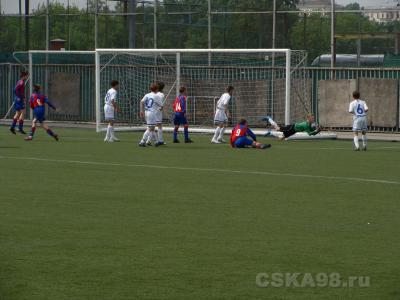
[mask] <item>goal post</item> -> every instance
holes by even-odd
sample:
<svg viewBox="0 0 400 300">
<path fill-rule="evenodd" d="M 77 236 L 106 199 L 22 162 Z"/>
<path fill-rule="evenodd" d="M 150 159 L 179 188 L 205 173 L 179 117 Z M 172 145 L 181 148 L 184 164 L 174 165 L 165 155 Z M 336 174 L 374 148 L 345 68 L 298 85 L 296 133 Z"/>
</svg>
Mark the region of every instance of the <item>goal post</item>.
<svg viewBox="0 0 400 300">
<path fill-rule="evenodd" d="M 191 125 L 202 127 L 208 127 L 213 125 L 213 115 L 216 101 L 221 95 L 227 85 L 233 85 L 235 88 L 229 108 L 232 122 L 236 122 L 239 117 L 247 118 L 251 126 L 260 127 L 266 125 L 261 120 L 263 116 L 270 115 L 280 123 L 286 125 L 304 118 L 307 113 L 311 113 L 311 100 L 308 95 L 307 80 L 307 73 L 305 69 L 307 54 L 303 51 L 284 49 L 96 49 L 95 53 L 96 113 L 96 130 L 101 131 L 105 129 L 103 109 L 105 95 L 110 86 L 111 80 L 117 80 L 121 83 L 118 95 L 118 100 L 122 113 L 117 115 L 116 122 L 116 129 L 122 130 L 143 125 L 145 121 L 140 119 L 139 112 L 140 100 L 149 91 L 149 87 L 152 82 L 161 81 L 165 83 L 164 93 L 166 97 L 164 116 L 165 123 L 171 123 L 172 113 L 172 103 L 179 92 L 179 88 L 182 84 L 187 88 L 188 104 L 187 116 Z"/>
</svg>

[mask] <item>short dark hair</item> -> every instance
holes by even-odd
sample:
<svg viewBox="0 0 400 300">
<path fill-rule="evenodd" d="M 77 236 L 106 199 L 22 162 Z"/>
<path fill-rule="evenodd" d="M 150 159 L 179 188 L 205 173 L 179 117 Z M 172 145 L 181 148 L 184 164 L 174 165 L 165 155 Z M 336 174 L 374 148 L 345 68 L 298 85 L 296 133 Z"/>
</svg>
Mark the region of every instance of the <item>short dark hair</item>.
<svg viewBox="0 0 400 300">
<path fill-rule="evenodd" d="M 182 86 L 179 88 L 179 93 L 184 93 L 186 91 L 186 87 Z"/>
<path fill-rule="evenodd" d="M 358 91 L 354 91 L 353 94 L 353 98 L 355 99 L 359 99 L 360 97 L 360 92 Z"/>
<path fill-rule="evenodd" d="M 119 83 L 117 80 L 112 80 L 111 83 L 111 87 L 114 87 L 120 84 Z"/>
<path fill-rule="evenodd" d="M 234 91 L 234 87 L 232 85 L 228 85 L 226 89 L 226 90 L 228 93 L 232 91 L 233 89 Z"/>
<path fill-rule="evenodd" d="M 29 73 L 25 71 L 21 71 L 20 76 L 20 78 L 27 76 Z"/>
<path fill-rule="evenodd" d="M 39 84 L 34 84 L 33 86 L 33 90 L 36 91 L 40 91 L 41 89 L 41 85 Z"/>
<path fill-rule="evenodd" d="M 245 118 L 241 118 L 238 123 L 241 125 L 246 125 L 247 124 L 247 120 Z"/>
<path fill-rule="evenodd" d="M 157 83 L 158 89 L 160 92 L 164 89 L 165 85 L 164 82 L 160 81 L 158 82 Z"/>
<path fill-rule="evenodd" d="M 156 83 L 152 83 L 150 86 L 150 90 L 153 92 L 156 92 L 158 89 L 158 87 Z"/>
</svg>

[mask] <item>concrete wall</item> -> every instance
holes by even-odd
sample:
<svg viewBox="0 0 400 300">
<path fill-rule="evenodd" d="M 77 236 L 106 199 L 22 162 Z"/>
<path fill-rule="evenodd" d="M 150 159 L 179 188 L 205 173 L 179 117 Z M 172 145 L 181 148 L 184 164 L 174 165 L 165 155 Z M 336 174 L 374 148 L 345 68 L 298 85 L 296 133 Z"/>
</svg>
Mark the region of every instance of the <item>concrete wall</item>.
<svg viewBox="0 0 400 300">
<path fill-rule="evenodd" d="M 395 127 L 398 110 L 398 85 L 397 80 L 391 79 L 381 79 L 359 78 L 359 88 L 361 95 L 361 99 L 365 100 L 369 106 L 368 121 L 369 126 L 388 127 Z M 330 127 L 352 127 L 352 117 L 348 112 L 348 108 L 349 104 L 352 100 L 352 92 L 357 89 L 357 82 L 354 78 L 353 80 L 322 80 L 318 82 L 318 109 L 320 122 L 323 126 Z"/>
<path fill-rule="evenodd" d="M 326 127 L 352 127 L 352 120 L 351 116 L 348 112 L 349 104 L 351 100 L 351 95 L 354 90 L 356 90 L 357 84 L 356 80 L 322 80 L 318 82 L 318 115 L 320 124 Z"/>
</svg>

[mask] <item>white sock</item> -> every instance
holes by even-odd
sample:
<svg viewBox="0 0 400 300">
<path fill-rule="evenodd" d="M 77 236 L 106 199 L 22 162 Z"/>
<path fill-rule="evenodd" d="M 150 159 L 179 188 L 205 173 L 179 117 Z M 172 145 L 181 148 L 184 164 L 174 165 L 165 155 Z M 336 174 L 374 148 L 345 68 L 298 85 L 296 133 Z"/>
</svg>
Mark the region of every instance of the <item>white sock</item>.
<svg viewBox="0 0 400 300">
<path fill-rule="evenodd" d="M 143 137 L 141 141 L 141 143 L 146 143 L 149 137 L 150 133 L 150 131 L 148 130 L 146 130 L 143 135 Z"/>
<path fill-rule="evenodd" d="M 162 143 L 163 141 L 164 143 L 163 136 L 163 129 L 159 127 L 158 130 L 158 141 Z"/>
<path fill-rule="evenodd" d="M 359 148 L 359 140 L 358 136 L 354 136 L 354 142 L 355 148 Z"/>
<path fill-rule="evenodd" d="M 271 125 L 274 129 L 278 127 L 277 123 L 271 118 L 268 118 L 268 120 Z"/>
<path fill-rule="evenodd" d="M 366 145 L 367 147 L 367 136 L 366 135 L 362 135 L 362 140 L 364 148 Z"/>
<path fill-rule="evenodd" d="M 145 133 L 146 135 L 146 132 L 148 137 L 146 141 L 147 143 L 151 142 L 150 131 L 148 128 Z"/>
<path fill-rule="evenodd" d="M 156 131 L 154 131 L 156 130 L 152 131 L 151 136 L 152 141 L 157 142 L 158 140 L 158 136 Z"/>
<path fill-rule="evenodd" d="M 215 133 L 213 137 L 213 140 L 217 140 L 217 139 L 219 136 L 221 129 L 220 127 L 217 127 Z"/>
<path fill-rule="evenodd" d="M 111 136 L 110 131 L 112 130 L 110 129 L 111 127 L 109 124 L 107 128 L 105 140 L 109 140 Z"/>
<path fill-rule="evenodd" d="M 220 133 L 218 138 L 219 140 L 223 139 L 225 130 L 225 127 L 224 127 L 220 129 Z"/>
<path fill-rule="evenodd" d="M 112 139 L 116 138 L 115 135 L 114 127 L 112 125 L 110 128 L 110 136 Z"/>
</svg>

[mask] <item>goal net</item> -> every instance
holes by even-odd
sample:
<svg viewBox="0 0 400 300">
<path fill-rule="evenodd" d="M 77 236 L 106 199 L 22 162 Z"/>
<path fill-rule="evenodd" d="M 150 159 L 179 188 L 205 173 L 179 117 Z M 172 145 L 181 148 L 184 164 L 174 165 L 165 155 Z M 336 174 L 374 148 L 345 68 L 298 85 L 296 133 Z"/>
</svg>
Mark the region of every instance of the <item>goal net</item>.
<svg viewBox="0 0 400 300">
<path fill-rule="evenodd" d="M 96 82 L 96 122 L 97 132 L 105 129 L 103 105 L 105 96 L 112 80 L 118 80 L 120 84 L 117 99 L 121 112 L 116 115 L 116 126 L 121 130 L 143 125 L 145 121 L 140 118 L 140 101 L 149 90 L 150 83 L 161 81 L 165 83 L 164 93 L 166 97 L 163 114 L 164 124 L 172 124 L 172 104 L 178 93 L 180 85 L 187 87 L 187 118 L 191 125 L 202 127 L 212 126 L 216 103 L 228 85 L 234 85 L 234 90 L 229 109 L 232 124 L 240 118 L 246 118 L 251 126 L 264 128 L 265 122 L 261 120 L 263 116 L 270 115 L 280 124 L 287 124 L 304 119 L 305 115 L 312 112 L 311 101 L 308 90 L 305 52 L 282 49 L 190 49 L 184 50 L 164 49 L 97 49 L 95 54 Z"/>
</svg>

